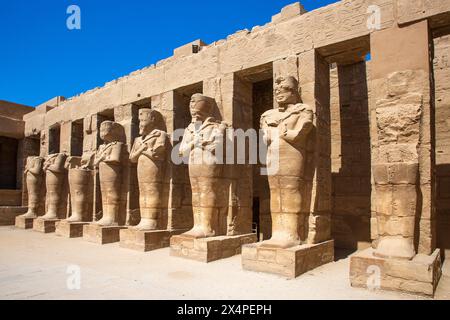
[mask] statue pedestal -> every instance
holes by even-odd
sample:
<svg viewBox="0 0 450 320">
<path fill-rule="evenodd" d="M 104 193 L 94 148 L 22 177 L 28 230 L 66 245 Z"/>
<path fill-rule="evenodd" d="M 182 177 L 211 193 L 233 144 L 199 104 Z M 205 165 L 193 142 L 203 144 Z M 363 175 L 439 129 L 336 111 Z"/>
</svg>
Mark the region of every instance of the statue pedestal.
<svg viewBox="0 0 450 320">
<path fill-rule="evenodd" d="M 164 230 L 146 231 L 142 231 L 131 229 L 124 229 L 120 231 L 120 247 L 133 250 L 144 252 L 152 251 L 170 246 L 170 240 L 172 236 L 180 235 L 188 230 Z"/>
<path fill-rule="evenodd" d="M 427 296 L 434 296 L 435 291 L 442 273 L 441 268 L 441 259 L 440 250 L 436 250 L 431 256 L 420 254 L 416 255 L 412 261 L 404 260 L 378 258 L 373 255 L 374 249 L 370 248 L 357 253 L 351 257 L 350 270 L 350 281 L 352 286 L 376 290 L 378 289 L 385 290 L 398 291 Z"/>
<path fill-rule="evenodd" d="M 120 241 L 120 230 L 125 229 L 127 227 L 111 226 L 113 227 L 108 226 L 108 227 L 101 226 L 94 224 L 88 224 L 83 226 L 83 239 L 87 241 L 103 245 L 118 242 Z"/>
<path fill-rule="evenodd" d="M 33 229 L 34 220 L 37 218 L 27 218 L 20 216 L 19 216 L 15 218 L 15 227 L 21 229 Z"/>
<path fill-rule="evenodd" d="M 191 237 L 182 235 L 174 236 L 170 239 L 171 256 L 175 256 L 207 263 L 218 260 L 227 258 L 241 253 L 241 249 L 243 245 L 256 242 L 257 238 L 257 234 L 244 234 L 246 235 L 228 236 L 223 236 L 199 239 L 195 239 Z"/>
<path fill-rule="evenodd" d="M 38 218 L 34 220 L 33 226 L 33 230 L 36 231 L 43 233 L 54 233 L 56 230 L 56 223 L 60 221 L 60 219 L 52 219 L 50 220 L 46 219 Z"/>
<path fill-rule="evenodd" d="M 261 247 L 261 243 L 247 245 L 243 247 L 242 254 L 242 265 L 244 270 L 269 273 L 280 275 L 289 279 L 293 279 L 311 270 L 323 265 L 334 261 L 334 241 L 330 240 L 319 244 L 309 245 L 300 245 L 289 249 Z"/>
<path fill-rule="evenodd" d="M 63 220 L 64 221 L 59 221 L 56 225 L 56 235 L 59 236 L 67 238 L 78 238 L 83 237 L 83 227 L 88 224 L 90 223 L 88 222 L 70 222 Z"/>
</svg>

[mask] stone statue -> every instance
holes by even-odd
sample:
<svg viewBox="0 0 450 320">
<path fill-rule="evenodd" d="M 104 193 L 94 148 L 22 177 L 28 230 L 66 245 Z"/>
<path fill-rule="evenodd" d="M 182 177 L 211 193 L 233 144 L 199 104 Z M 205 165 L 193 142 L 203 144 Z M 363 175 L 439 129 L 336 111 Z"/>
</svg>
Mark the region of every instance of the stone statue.
<svg viewBox="0 0 450 320">
<path fill-rule="evenodd" d="M 64 201 L 63 197 L 63 193 L 66 171 L 65 167 L 65 163 L 67 156 L 65 153 L 56 153 L 48 156 L 45 161 L 43 167 L 46 173 L 46 191 L 47 213 L 41 218 L 44 220 L 54 220 L 59 219 L 62 215 L 57 211 L 60 209 L 61 201 Z"/>
<path fill-rule="evenodd" d="M 378 146 L 377 154 L 374 160 L 373 169 L 376 196 L 375 201 L 378 239 L 374 242 L 375 247 L 374 255 L 383 258 L 390 258 L 410 260 L 414 258 L 416 254 L 414 239 L 416 224 L 416 211 L 419 204 L 418 190 L 419 178 L 419 158 L 418 154 L 419 128 L 421 116 L 421 108 L 416 105 L 405 104 L 394 108 L 390 106 L 377 109 Z M 422 97 L 416 97 L 419 102 Z"/>
<path fill-rule="evenodd" d="M 25 173 L 26 177 L 26 183 L 28 195 L 28 212 L 21 217 L 28 218 L 37 218 L 38 214 L 38 209 L 40 204 L 41 198 L 40 200 L 43 178 L 43 167 L 44 159 L 41 157 L 28 157 L 24 173 Z"/>
<path fill-rule="evenodd" d="M 272 236 L 270 240 L 263 242 L 263 246 L 271 247 L 288 248 L 299 245 L 305 240 L 303 236 L 307 227 L 308 212 L 302 212 L 302 189 L 306 187 L 304 179 L 306 151 L 307 142 L 313 127 L 314 112 L 308 105 L 301 103 L 297 80 L 292 77 L 281 77 L 276 80 L 274 92 L 278 105 L 277 109 L 270 110 L 263 114 L 261 120 L 261 127 L 265 133 L 265 140 L 268 146 L 267 164 L 272 166 L 274 161 L 279 161 L 278 171 L 268 175 L 271 199 Z"/>
<path fill-rule="evenodd" d="M 84 153 L 82 157 L 68 157 L 65 166 L 69 173 L 68 178 L 71 200 L 71 216 L 66 221 L 70 223 L 75 222 L 84 222 L 87 217 L 90 197 L 92 196 L 91 189 L 92 172 L 94 153 Z"/>
<path fill-rule="evenodd" d="M 224 199 L 221 199 L 221 189 L 223 189 L 223 174 L 224 168 L 223 161 L 217 161 L 219 156 L 218 151 L 222 148 L 227 125 L 216 120 L 211 116 L 213 111 L 213 103 L 211 98 L 198 94 L 194 94 L 191 99 L 190 106 L 190 110 L 192 118 L 192 122 L 185 131 L 182 142 L 180 146 L 180 155 L 184 157 L 189 157 L 189 173 L 192 192 L 192 200 L 194 224 L 194 228 L 183 235 L 195 238 L 203 238 L 219 236 L 219 209 Z"/>
<path fill-rule="evenodd" d="M 99 148 L 95 156 L 94 166 L 99 169 L 100 190 L 101 190 L 103 213 L 102 219 L 95 223 L 101 226 L 117 226 L 120 204 L 122 180 L 122 162 L 125 145 L 121 141 L 121 133 L 122 127 L 117 123 L 110 121 L 103 121 L 100 127 L 100 137 L 104 143 Z"/>
<path fill-rule="evenodd" d="M 130 156 L 130 161 L 137 164 L 138 183 L 139 183 L 141 222 L 134 228 L 141 231 L 156 230 L 160 228 L 160 222 L 162 206 L 162 198 L 164 175 L 166 167 L 168 139 L 168 134 L 161 129 L 163 122 L 161 114 L 155 110 L 149 109 L 141 109 L 139 112 L 139 127 L 141 137 L 136 138 Z"/>
</svg>

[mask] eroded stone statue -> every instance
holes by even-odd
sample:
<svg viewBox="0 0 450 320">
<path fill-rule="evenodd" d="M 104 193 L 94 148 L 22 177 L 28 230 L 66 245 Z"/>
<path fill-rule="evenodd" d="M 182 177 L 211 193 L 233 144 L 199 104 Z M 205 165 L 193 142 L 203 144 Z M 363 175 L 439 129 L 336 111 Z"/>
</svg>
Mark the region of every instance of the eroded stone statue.
<svg viewBox="0 0 450 320">
<path fill-rule="evenodd" d="M 374 255 L 383 258 L 393 258 L 411 260 L 416 254 L 414 239 L 418 201 L 419 163 L 417 150 L 421 109 L 416 105 L 403 105 L 396 108 L 386 107 L 377 110 L 378 144 L 378 153 L 373 166 L 373 172 L 376 196 L 375 200 L 378 238 L 374 243 L 375 247 Z M 420 101 L 421 97 L 417 97 L 416 101 Z"/>
<path fill-rule="evenodd" d="M 68 178 L 71 200 L 71 216 L 66 221 L 70 223 L 75 222 L 84 222 L 86 218 L 88 211 L 90 197 L 92 197 L 90 185 L 92 179 L 93 159 L 95 155 L 94 153 L 84 153 L 82 157 L 68 157 L 65 166 L 68 171 Z"/>
<path fill-rule="evenodd" d="M 27 160 L 26 167 L 24 172 L 26 176 L 26 183 L 28 195 L 28 210 L 26 214 L 22 215 L 22 217 L 27 218 L 37 218 L 40 201 L 43 178 L 43 168 L 44 158 L 40 157 L 28 157 Z"/>
<path fill-rule="evenodd" d="M 110 121 L 103 121 L 100 127 L 100 137 L 104 143 L 99 148 L 95 156 L 94 166 L 99 168 L 99 175 L 103 212 L 103 217 L 95 224 L 102 226 L 117 226 L 120 206 L 122 179 L 122 172 L 123 168 L 122 163 L 124 150 L 125 148 L 124 143 L 120 141 L 121 137 L 121 128 L 120 124 Z"/>
<path fill-rule="evenodd" d="M 66 171 L 65 167 L 65 163 L 67 156 L 65 153 L 56 153 L 48 156 L 44 162 L 43 169 L 46 173 L 46 190 L 47 194 L 46 197 L 47 209 L 46 214 L 41 218 L 44 220 L 54 220 L 59 219 L 62 215 L 57 211 L 60 209 L 61 201 L 64 201 L 63 197 L 63 193 Z"/>
<path fill-rule="evenodd" d="M 213 109 L 213 103 L 212 99 L 201 94 L 194 94 L 191 99 L 190 106 L 190 110 L 192 118 L 192 122 L 185 131 L 182 142 L 180 146 L 180 156 L 189 157 L 189 174 L 192 191 L 192 199 L 194 227 L 184 235 L 196 238 L 206 238 L 220 235 L 219 228 L 219 210 L 223 201 L 223 173 L 224 169 L 223 160 L 218 162 L 220 147 L 223 151 L 223 144 L 225 133 L 227 127 L 225 123 L 221 123 L 212 117 Z"/>
<path fill-rule="evenodd" d="M 297 80 L 292 77 L 281 77 L 276 80 L 274 91 L 278 105 L 277 109 L 267 111 L 261 118 L 261 127 L 265 133 L 265 139 L 268 146 L 267 164 L 273 166 L 275 161 L 279 161 L 277 172 L 269 173 L 269 183 L 271 199 L 272 234 L 271 240 L 263 242 L 262 246 L 288 248 L 301 244 L 305 240 L 302 236 L 305 232 L 309 213 L 302 211 L 302 188 L 306 188 L 304 179 L 305 171 L 306 146 L 308 138 L 313 127 L 314 112 L 308 105 L 301 103 L 301 99 Z"/>
<path fill-rule="evenodd" d="M 141 231 L 156 230 L 160 228 L 161 212 L 163 208 L 162 203 L 162 199 L 164 176 L 166 167 L 168 139 L 168 134 L 161 130 L 163 122 L 161 114 L 155 110 L 149 109 L 141 109 L 139 112 L 139 121 L 140 137 L 136 138 L 130 156 L 130 161 L 137 164 L 138 183 L 139 183 L 141 222 L 134 228 Z"/>
</svg>

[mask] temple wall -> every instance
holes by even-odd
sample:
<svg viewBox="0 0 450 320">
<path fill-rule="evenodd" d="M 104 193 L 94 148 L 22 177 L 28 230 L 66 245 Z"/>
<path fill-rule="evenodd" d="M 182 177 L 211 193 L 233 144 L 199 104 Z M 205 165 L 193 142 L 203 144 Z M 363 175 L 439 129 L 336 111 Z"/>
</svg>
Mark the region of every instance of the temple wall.
<svg viewBox="0 0 450 320">
<path fill-rule="evenodd" d="M 331 72 L 331 117 L 332 151 L 333 199 L 333 209 L 332 220 L 333 236 L 336 241 L 336 247 L 355 249 L 363 243 L 370 243 L 371 193 L 371 166 L 368 97 L 368 74 L 366 61 L 335 67 Z"/>
<path fill-rule="evenodd" d="M 434 67 L 435 85 L 436 117 L 436 163 L 437 185 L 437 197 L 436 201 L 437 205 L 438 229 L 438 247 L 450 249 L 450 148 L 450 35 L 434 39 L 435 51 Z"/>
<path fill-rule="evenodd" d="M 373 40 L 378 33 L 395 34 L 396 21 L 402 24 L 430 17 L 429 28 L 450 22 L 438 13 L 450 11 L 450 3 L 418 0 L 420 10 L 414 12 L 405 7 L 406 1 L 382 0 L 345 0 L 307 13 L 285 9 L 268 24 L 241 31 L 208 45 L 196 41 L 197 50 L 190 44 L 175 50 L 174 56 L 67 100 L 58 97 L 41 105 L 24 117 L 26 137 L 40 137 L 40 155 L 46 156 L 55 143 L 52 129 L 59 127 L 59 149 L 73 155 L 79 153 L 82 145 L 83 152 L 96 150 L 99 143 L 98 130 L 100 122 L 106 119 L 119 122 L 125 129 L 125 141 L 129 151 L 137 134 L 137 110 L 142 107 L 151 107 L 160 111 L 165 120 L 168 134 L 189 124 L 189 96 L 199 91 L 216 100 L 215 116 L 235 128 L 247 129 L 256 128 L 255 119 L 270 106 L 269 84 L 248 77 L 248 70 L 258 70 L 252 75 L 263 75 L 270 68 L 269 82 L 279 75 L 291 75 L 299 79 L 304 102 L 312 106 L 316 114 L 314 145 L 309 146 L 309 156 L 315 167 L 310 172 L 306 197 L 310 200 L 304 210 L 310 213 L 309 222 L 312 231 L 307 240 L 312 243 L 328 240 L 331 232 L 339 247 L 356 248 L 371 241 L 370 229 L 375 230 L 373 215 L 373 200 L 376 196 L 371 181 L 371 168 L 376 148 L 371 149 L 377 139 L 375 119 L 378 102 L 389 96 L 400 84 L 392 83 L 393 88 L 386 88 L 385 84 L 390 78 L 390 73 L 396 72 L 401 81 L 413 82 L 413 89 L 426 98 L 431 95 L 426 68 L 410 63 L 415 59 L 423 63 L 425 50 L 415 50 L 417 54 L 392 64 L 378 63 L 376 76 L 370 81 L 368 65 L 364 62 L 342 62 L 342 53 L 355 56 L 367 54 L 371 50 L 370 43 L 379 45 L 377 54 L 388 49 Z M 447 195 L 450 174 L 446 171 L 448 146 L 448 123 L 444 123 L 448 86 L 448 62 L 444 57 L 448 49 L 448 38 L 436 40 L 436 80 L 438 200 L 439 224 L 449 225 Z M 259 197 L 260 221 L 264 225 L 263 238 L 268 237 L 269 212 L 266 186 L 254 178 L 253 167 L 237 166 L 228 171 L 229 193 L 228 219 L 240 218 L 233 227 L 247 229 L 255 199 Z M 419 163 L 421 172 L 420 235 L 418 241 L 419 252 L 429 253 L 435 247 L 433 230 L 435 222 L 432 201 L 434 194 L 432 176 L 433 164 L 430 123 L 433 119 L 432 108 L 425 99 L 422 109 Z M 172 166 L 166 176 L 165 212 L 172 227 L 184 228 L 191 225 L 190 187 L 186 166 Z M 137 196 L 136 167 L 127 164 L 122 198 L 128 218 L 137 216 L 139 208 Z M 378 5 L 381 10 L 381 30 L 374 32 L 367 27 L 369 5 Z M 97 181 L 94 214 L 101 212 Z M 329 64 L 338 61 L 338 65 L 328 76 Z M 405 93 L 394 92 L 400 100 Z M 80 131 L 84 131 L 84 140 L 80 141 Z M 261 92 L 262 96 L 256 98 L 255 93 Z M 418 48 L 426 44 L 417 42 Z"/>
</svg>

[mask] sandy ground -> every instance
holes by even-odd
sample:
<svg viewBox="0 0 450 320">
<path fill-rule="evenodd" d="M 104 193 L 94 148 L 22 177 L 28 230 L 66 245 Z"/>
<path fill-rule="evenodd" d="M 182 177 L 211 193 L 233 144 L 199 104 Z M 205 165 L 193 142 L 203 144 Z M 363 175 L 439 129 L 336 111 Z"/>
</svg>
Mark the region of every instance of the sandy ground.
<svg viewBox="0 0 450 320">
<path fill-rule="evenodd" d="M 169 248 L 147 253 L 140 253 L 120 248 L 117 244 L 102 246 L 86 242 L 81 239 L 71 239 L 59 238 L 52 234 L 46 235 L 30 231 L 17 230 L 12 227 L 0 227 L 0 299 L 195 299 L 223 300 L 232 299 L 296 299 L 359 299 L 368 300 L 391 299 L 426 299 L 410 295 L 380 291 L 374 292 L 350 287 L 348 277 L 349 257 L 321 267 L 294 280 L 286 280 L 277 276 L 243 271 L 240 264 L 240 256 L 208 264 L 199 263 L 169 256 Z M 450 299 L 450 267 L 448 263 L 444 267 L 444 274 L 437 293 L 436 299 Z M 79 266 L 81 273 L 80 290 L 68 290 L 67 281 L 70 276 L 67 272 L 70 266 Z"/>
</svg>

